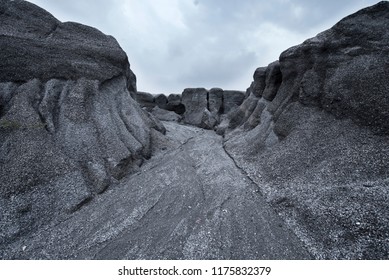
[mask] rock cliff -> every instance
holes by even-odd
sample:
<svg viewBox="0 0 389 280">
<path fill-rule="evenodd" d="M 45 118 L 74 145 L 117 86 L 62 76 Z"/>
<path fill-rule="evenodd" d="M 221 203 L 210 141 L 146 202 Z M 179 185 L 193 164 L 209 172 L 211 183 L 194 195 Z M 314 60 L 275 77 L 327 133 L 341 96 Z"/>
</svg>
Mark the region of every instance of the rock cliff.
<svg viewBox="0 0 389 280">
<path fill-rule="evenodd" d="M 130 92 L 136 91 L 136 80 L 124 52 L 113 37 L 105 35 L 96 29 L 75 23 L 62 23 L 42 9 L 25 1 L 2 1 L 0 7 L 0 162 L 2 167 L 0 173 L 0 243 L 9 242 L 22 235 L 40 227 L 60 215 L 74 211 L 126 175 L 136 170 L 145 158 L 149 158 L 151 153 L 150 147 L 153 134 L 165 131 L 163 125 L 140 108 L 130 96 Z"/>
<path fill-rule="evenodd" d="M 261 188 L 268 201 L 279 211 L 318 258 L 388 258 L 389 222 L 388 196 L 389 180 L 389 81 L 389 34 L 387 30 L 389 23 L 389 3 L 385 1 L 346 17 L 330 29 L 282 53 L 279 60 L 255 71 L 254 80 L 248 91 L 248 95 L 239 108 L 235 110 L 225 125 L 225 146 L 238 163 Z"/>
</svg>

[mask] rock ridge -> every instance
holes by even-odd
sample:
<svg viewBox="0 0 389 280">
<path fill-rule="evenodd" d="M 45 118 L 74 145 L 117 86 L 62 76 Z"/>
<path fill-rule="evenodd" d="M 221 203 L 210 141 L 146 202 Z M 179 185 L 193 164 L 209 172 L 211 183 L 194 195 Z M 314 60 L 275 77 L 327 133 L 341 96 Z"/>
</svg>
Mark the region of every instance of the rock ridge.
<svg viewBox="0 0 389 280">
<path fill-rule="evenodd" d="M 389 22 L 389 2 L 383 1 L 375 5 L 361 10 L 343 19 L 330 29 L 283 52 L 278 61 L 256 70 L 244 101 L 218 128 L 225 138 L 225 148 L 238 164 L 260 187 L 268 202 L 272 204 L 305 243 L 315 257 L 321 259 L 387 259 L 389 255 L 388 236 L 389 167 L 388 150 L 389 144 L 389 86 L 388 77 L 389 37 L 387 29 Z M 374 186 L 374 191 L 364 186 Z"/>
<path fill-rule="evenodd" d="M 125 176 L 137 171 L 144 160 L 150 158 L 153 135 L 166 132 L 164 126 L 154 117 L 141 109 L 130 95 L 130 91 L 136 91 L 136 79 L 131 69 L 126 55 L 113 37 L 105 35 L 96 29 L 75 23 L 61 23 L 50 14 L 33 4 L 23 1 L 2 1 L 0 3 L 0 66 L 2 70 L 0 74 L 0 163 L 2 167 L 0 173 L 0 244 L 11 242 L 43 226 L 51 221 L 70 214 Z"/>
<path fill-rule="evenodd" d="M 201 128 L 210 129 L 217 129 L 217 127 L 225 117 L 229 113 L 238 107 L 243 101 L 245 95 L 243 91 L 231 90 L 224 90 L 220 88 L 213 88 L 209 90 L 202 88 L 187 88 L 180 94 L 171 94 L 167 97 L 163 94 L 154 95 L 144 92 L 137 92 L 132 94 L 133 98 L 145 109 L 150 112 L 155 112 L 156 117 L 162 120 L 172 120 L 172 114 L 167 112 L 163 114 L 161 110 L 152 109 L 157 107 L 163 110 L 170 111 L 182 116 L 176 116 L 174 119 L 181 121 L 183 123 L 197 126 Z"/>
</svg>

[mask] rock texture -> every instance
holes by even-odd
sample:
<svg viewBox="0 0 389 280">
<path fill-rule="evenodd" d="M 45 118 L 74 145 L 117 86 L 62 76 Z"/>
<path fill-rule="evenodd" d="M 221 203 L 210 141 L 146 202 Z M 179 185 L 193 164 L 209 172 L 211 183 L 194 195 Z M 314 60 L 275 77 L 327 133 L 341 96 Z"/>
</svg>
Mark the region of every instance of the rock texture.
<svg viewBox="0 0 389 280">
<path fill-rule="evenodd" d="M 261 188 L 267 199 L 275 207 L 317 258 L 361 258 L 386 259 L 389 255 L 389 207 L 389 156 L 389 81 L 389 35 L 387 28 L 389 21 L 389 2 L 381 2 L 345 18 L 330 29 L 282 53 L 279 60 L 264 68 L 259 68 L 255 71 L 254 80 L 243 103 L 224 124 L 226 147 L 239 164 Z"/>
<path fill-rule="evenodd" d="M 170 111 L 182 116 L 182 118 L 174 117 L 184 123 L 208 129 L 215 129 L 224 119 L 227 114 L 237 109 L 243 102 L 245 95 L 243 91 L 225 90 L 218 88 L 213 88 L 209 90 L 202 88 L 188 88 L 183 91 L 182 95 L 175 94 L 171 94 L 167 97 L 163 94 L 159 94 L 154 96 L 149 93 L 139 92 L 133 94 L 133 98 L 145 109 L 152 113 L 161 120 L 166 120 L 166 111 L 164 114 L 160 114 L 162 111 L 153 108 L 158 108 Z M 153 113 L 157 111 L 157 115 Z"/>
<path fill-rule="evenodd" d="M 114 38 L 108 36 L 93 28 L 74 23 L 61 23 L 44 10 L 25 1 L 1 1 L 0 3 L 0 148 L 0 244 L 9 243 L 61 216 L 74 212 L 126 174 L 136 171 L 143 160 L 150 157 L 152 136 L 156 130 L 164 132 L 164 126 L 142 110 L 128 92 L 136 90 L 136 79 L 130 68 L 127 57 Z"/>
<path fill-rule="evenodd" d="M 200 129 L 192 126 L 185 126 L 173 122 L 164 124 L 167 130 L 166 137 L 159 137 L 155 143 L 152 158 L 143 165 L 139 173 L 124 178 L 116 188 L 111 188 L 67 219 L 48 228 L 44 228 L 22 240 L 17 241 L 0 250 L 0 258 L 33 259 L 310 259 L 311 257 L 299 239 L 286 227 L 281 219 L 264 201 L 257 188 L 237 166 L 223 149 L 222 137 L 209 130 Z"/>
</svg>

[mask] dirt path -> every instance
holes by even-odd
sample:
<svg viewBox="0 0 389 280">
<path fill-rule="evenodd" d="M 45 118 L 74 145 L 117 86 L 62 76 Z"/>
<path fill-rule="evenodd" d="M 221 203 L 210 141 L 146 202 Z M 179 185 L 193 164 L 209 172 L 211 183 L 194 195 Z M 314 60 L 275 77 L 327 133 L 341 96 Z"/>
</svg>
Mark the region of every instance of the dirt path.
<svg viewBox="0 0 389 280">
<path fill-rule="evenodd" d="M 222 138 L 211 131 L 170 123 L 166 123 L 168 141 L 157 144 L 165 147 L 142 166 L 142 171 L 125 179 L 81 209 L 68 219 L 47 230 L 43 230 L 31 237 L 27 244 L 14 244 L 14 253 L 17 258 L 70 258 L 123 259 L 300 259 L 311 258 L 298 238 L 287 228 L 279 217 L 266 203 L 259 192 L 257 186 L 236 165 L 223 149 Z"/>
</svg>

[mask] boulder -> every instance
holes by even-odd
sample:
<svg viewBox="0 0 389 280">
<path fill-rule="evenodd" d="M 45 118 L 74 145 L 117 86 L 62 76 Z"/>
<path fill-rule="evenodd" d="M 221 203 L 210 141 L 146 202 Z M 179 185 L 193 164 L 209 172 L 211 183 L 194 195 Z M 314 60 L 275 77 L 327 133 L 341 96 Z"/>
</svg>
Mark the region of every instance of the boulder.
<svg viewBox="0 0 389 280">
<path fill-rule="evenodd" d="M 185 107 L 184 120 L 185 123 L 197 126 L 202 128 L 211 129 L 216 124 L 216 120 L 208 110 L 208 91 L 204 88 L 188 88 L 183 91 L 182 96 L 182 103 Z"/>
<path fill-rule="evenodd" d="M 184 114 L 185 110 L 185 106 L 181 103 L 181 95 L 177 94 L 170 94 L 167 99 L 168 101 L 166 107 L 166 109 L 170 111 L 174 111 L 175 113 L 180 115 Z"/>
<path fill-rule="evenodd" d="M 166 109 L 168 101 L 167 97 L 163 94 L 159 94 L 155 96 L 154 101 L 155 99 L 155 103 L 159 108 L 163 109 Z"/>
</svg>

